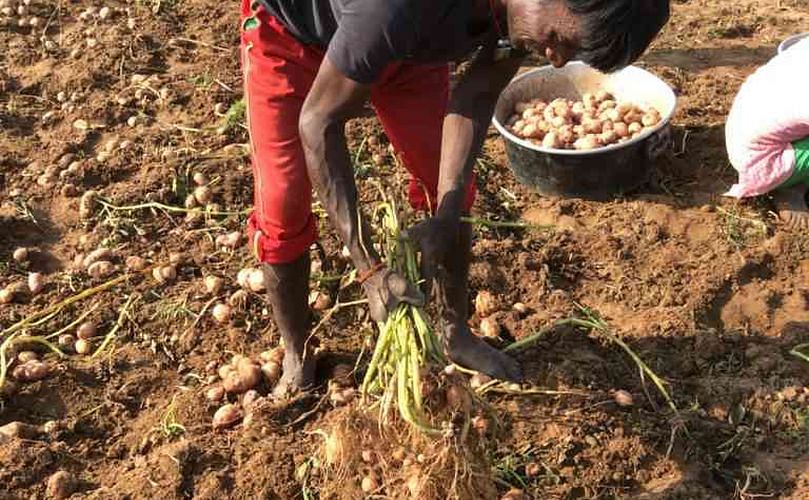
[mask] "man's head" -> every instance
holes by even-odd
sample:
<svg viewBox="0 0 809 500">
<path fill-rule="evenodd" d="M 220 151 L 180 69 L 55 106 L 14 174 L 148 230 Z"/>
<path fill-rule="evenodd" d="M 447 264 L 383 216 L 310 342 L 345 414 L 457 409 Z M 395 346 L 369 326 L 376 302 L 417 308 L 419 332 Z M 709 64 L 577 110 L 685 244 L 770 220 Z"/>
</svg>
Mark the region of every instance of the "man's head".
<svg viewBox="0 0 809 500">
<path fill-rule="evenodd" d="M 569 60 L 577 58 L 602 71 L 613 71 L 631 64 L 642 54 L 669 18 L 669 0 L 506 0 L 508 19 L 509 35 L 514 46 L 542 52 L 554 66 L 562 66 Z"/>
</svg>

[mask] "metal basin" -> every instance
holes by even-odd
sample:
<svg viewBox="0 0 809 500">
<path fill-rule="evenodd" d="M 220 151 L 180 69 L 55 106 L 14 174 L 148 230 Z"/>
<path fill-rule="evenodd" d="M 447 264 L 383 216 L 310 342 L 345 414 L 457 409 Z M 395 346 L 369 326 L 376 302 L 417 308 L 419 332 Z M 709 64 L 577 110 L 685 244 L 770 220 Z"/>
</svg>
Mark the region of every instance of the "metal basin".
<svg viewBox="0 0 809 500">
<path fill-rule="evenodd" d="M 796 44 L 800 41 L 806 38 L 809 38 L 809 33 L 803 33 L 801 34 L 794 35 L 786 39 L 780 43 L 777 50 L 779 55 L 780 54 L 792 46 Z"/>
<path fill-rule="evenodd" d="M 573 62 L 558 70 L 549 65 L 529 71 L 517 77 L 504 89 L 495 107 L 493 123 L 504 139 L 510 167 L 519 182 L 530 187 L 545 195 L 605 199 L 635 189 L 647 180 L 652 164 L 670 145 L 670 121 L 676 107 L 676 98 L 671 88 L 658 77 L 640 68 L 631 66 L 610 75 L 605 75 L 580 62 Z M 662 119 L 656 126 L 630 141 L 587 151 L 549 149 L 533 144 L 510 133 L 504 125 L 513 112 L 515 103 L 538 97 L 548 101 L 560 97 L 577 100 L 585 93 L 603 89 L 611 93 L 620 101 L 628 101 L 643 106 L 653 106 L 660 111 Z"/>
</svg>

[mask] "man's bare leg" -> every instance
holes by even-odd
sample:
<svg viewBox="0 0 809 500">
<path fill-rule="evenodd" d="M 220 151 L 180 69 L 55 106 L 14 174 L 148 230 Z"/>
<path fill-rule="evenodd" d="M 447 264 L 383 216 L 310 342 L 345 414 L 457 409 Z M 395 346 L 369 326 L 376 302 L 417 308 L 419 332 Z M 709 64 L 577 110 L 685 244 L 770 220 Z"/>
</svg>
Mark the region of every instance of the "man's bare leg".
<svg viewBox="0 0 809 500">
<path fill-rule="evenodd" d="M 438 293 L 442 308 L 442 313 L 445 324 L 443 338 L 450 359 L 462 366 L 481 372 L 498 379 L 519 381 L 522 377 L 520 366 L 514 359 L 494 348 L 473 334 L 467 326 L 468 310 L 468 277 L 471 258 L 472 226 L 462 222 L 456 248 L 450 251 L 444 263 L 446 275 L 438 279 Z"/>
<path fill-rule="evenodd" d="M 306 252 L 296 260 L 287 264 L 264 264 L 264 270 L 269 300 L 271 304 L 274 318 L 285 344 L 285 355 L 283 361 L 283 374 L 273 392 L 277 396 L 285 396 L 310 387 L 314 384 L 316 363 L 312 352 L 305 347 L 310 325 L 310 311 L 308 305 L 310 262 L 310 253 Z"/>
</svg>

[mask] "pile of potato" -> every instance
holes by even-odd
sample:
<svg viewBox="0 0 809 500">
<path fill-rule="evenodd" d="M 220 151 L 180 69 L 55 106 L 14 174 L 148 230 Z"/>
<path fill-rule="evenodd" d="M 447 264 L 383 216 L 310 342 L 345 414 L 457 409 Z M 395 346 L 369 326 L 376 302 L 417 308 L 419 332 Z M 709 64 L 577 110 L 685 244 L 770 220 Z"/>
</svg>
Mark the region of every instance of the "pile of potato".
<svg viewBox="0 0 809 500">
<path fill-rule="evenodd" d="M 507 120 L 507 129 L 516 136 L 546 148 L 559 149 L 589 150 L 630 140 L 658 124 L 661 119 L 661 113 L 656 109 L 651 107 L 644 109 L 634 104 L 626 102 L 619 102 L 609 93 L 603 90 L 593 93 L 585 93 L 578 102 L 559 97 L 548 103 L 540 99 L 516 103 L 513 115 Z"/>
</svg>

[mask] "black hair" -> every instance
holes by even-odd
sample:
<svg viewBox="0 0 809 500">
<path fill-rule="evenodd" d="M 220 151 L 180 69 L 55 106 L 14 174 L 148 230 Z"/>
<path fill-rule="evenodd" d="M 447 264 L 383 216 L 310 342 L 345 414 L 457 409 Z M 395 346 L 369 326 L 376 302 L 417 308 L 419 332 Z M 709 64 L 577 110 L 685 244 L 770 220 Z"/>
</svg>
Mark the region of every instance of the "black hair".
<svg viewBox="0 0 809 500">
<path fill-rule="evenodd" d="M 607 72 L 618 70 L 632 63 L 639 58 L 669 19 L 669 0 L 565 0 L 572 13 L 581 19 L 581 44 L 576 57 L 596 69 Z"/>
</svg>

